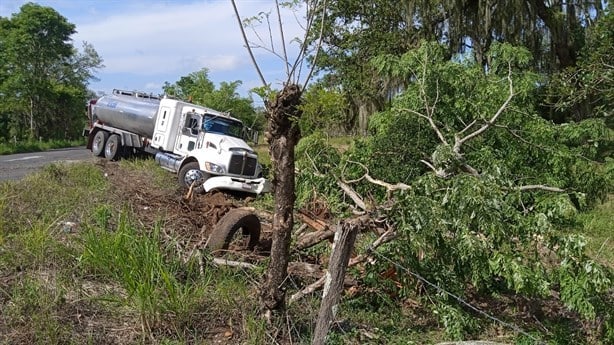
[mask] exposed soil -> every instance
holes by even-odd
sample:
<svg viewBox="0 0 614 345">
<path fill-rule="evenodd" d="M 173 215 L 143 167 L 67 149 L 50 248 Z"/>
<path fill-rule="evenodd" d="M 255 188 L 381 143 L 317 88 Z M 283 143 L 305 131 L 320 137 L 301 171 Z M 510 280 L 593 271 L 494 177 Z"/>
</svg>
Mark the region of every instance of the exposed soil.
<svg viewBox="0 0 614 345">
<path fill-rule="evenodd" d="M 158 223 L 163 225 L 165 235 L 181 245 L 183 250 L 186 255 L 195 250 L 203 248 L 214 227 L 218 222 L 230 209 L 239 208 L 249 208 L 253 197 L 222 192 L 212 192 L 204 194 L 195 193 L 188 197 L 188 193 L 176 183 L 174 174 L 168 173 L 168 187 L 158 188 L 152 181 L 152 176 L 138 174 L 133 170 L 124 168 L 116 162 L 109 162 L 101 159 L 98 163 L 111 184 L 111 192 L 116 200 L 130 207 L 136 219 L 147 228 L 152 228 Z M 260 241 L 253 252 L 242 254 L 253 259 L 259 256 L 267 256 L 270 248 L 270 215 L 259 211 L 258 215 L 261 221 L 262 229 L 260 236 Z M 247 249 L 238 241 L 232 244 L 229 249 L 235 252 Z"/>
</svg>

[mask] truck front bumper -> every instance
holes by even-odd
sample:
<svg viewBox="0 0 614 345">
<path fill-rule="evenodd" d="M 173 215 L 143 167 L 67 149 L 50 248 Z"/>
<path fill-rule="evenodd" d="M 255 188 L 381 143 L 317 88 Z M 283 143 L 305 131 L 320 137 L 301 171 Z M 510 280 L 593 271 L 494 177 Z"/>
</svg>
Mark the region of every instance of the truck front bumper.
<svg viewBox="0 0 614 345">
<path fill-rule="evenodd" d="M 245 179 L 227 176 L 215 176 L 207 179 L 203 185 L 205 192 L 218 189 L 223 190 L 231 190 L 259 194 L 271 191 L 271 183 L 264 178 L 252 179 Z"/>
</svg>

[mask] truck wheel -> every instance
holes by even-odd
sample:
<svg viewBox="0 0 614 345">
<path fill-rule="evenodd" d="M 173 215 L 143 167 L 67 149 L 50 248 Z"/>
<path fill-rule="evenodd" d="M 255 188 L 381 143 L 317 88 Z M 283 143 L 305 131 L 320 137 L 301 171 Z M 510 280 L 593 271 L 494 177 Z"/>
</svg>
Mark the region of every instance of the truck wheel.
<svg viewBox="0 0 614 345">
<path fill-rule="evenodd" d="M 259 243 L 261 227 L 260 219 L 251 211 L 242 209 L 232 209 L 224 215 L 214 227 L 205 247 L 211 251 L 222 249 L 228 249 L 229 245 L 232 241 L 235 234 L 239 229 L 242 229 L 242 236 L 245 237 L 249 236 L 249 241 L 246 247 L 250 250 L 253 250 L 255 246 Z"/>
<path fill-rule="evenodd" d="M 109 135 L 108 132 L 107 132 L 103 130 L 99 130 L 95 135 L 93 140 L 92 142 L 92 146 L 91 150 L 94 155 L 96 156 L 103 157 L 104 155 L 104 149 Z"/>
<path fill-rule="evenodd" d="M 117 134 L 112 134 L 108 139 L 104 147 L 104 154 L 105 158 L 111 161 L 113 161 L 119 158 L 119 152 L 121 151 L 121 147 L 120 138 Z"/>
<path fill-rule="evenodd" d="M 199 193 L 204 193 L 204 188 L 203 184 L 210 176 L 210 175 L 201 170 L 198 162 L 189 162 L 183 166 L 180 170 L 178 174 L 178 181 L 181 186 L 188 188 L 195 182 L 193 189 L 194 192 Z"/>
</svg>

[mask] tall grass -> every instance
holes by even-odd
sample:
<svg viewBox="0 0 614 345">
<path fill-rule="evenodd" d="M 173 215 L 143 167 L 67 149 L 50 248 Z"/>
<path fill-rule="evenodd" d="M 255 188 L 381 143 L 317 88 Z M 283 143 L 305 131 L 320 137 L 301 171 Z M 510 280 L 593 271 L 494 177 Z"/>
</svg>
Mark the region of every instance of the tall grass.
<svg viewBox="0 0 614 345">
<path fill-rule="evenodd" d="M 140 234 L 129 221 L 127 212 L 121 212 L 116 230 L 111 232 L 101 228 L 91 228 L 83 233 L 83 253 L 78 259 L 86 274 L 91 274 L 99 278 L 116 282 L 127 292 L 126 303 L 136 309 L 140 316 L 141 326 L 146 334 L 151 334 L 153 328 L 159 324 L 165 314 L 171 314 L 178 319 L 187 319 L 191 310 L 203 296 L 205 287 L 209 284 L 211 276 L 199 276 L 198 268 L 193 265 L 184 266 L 176 256 L 170 255 L 160 243 L 160 227 L 155 227 L 150 235 Z"/>
<path fill-rule="evenodd" d="M 614 227 L 614 195 L 610 195 L 605 202 L 589 212 L 583 213 L 578 216 L 581 224 L 581 233 L 587 237 L 587 247 L 589 255 L 598 261 L 614 268 L 614 234 L 612 230 Z"/>
</svg>

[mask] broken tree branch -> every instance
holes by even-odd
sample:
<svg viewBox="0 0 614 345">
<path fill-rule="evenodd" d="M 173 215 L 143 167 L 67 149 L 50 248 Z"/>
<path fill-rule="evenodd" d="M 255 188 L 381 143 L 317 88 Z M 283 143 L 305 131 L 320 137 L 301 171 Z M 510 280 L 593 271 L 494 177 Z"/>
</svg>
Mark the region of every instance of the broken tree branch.
<svg viewBox="0 0 614 345">
<path fill-rule="evenodd" d="M 323 241 L 334 237 L 334 231 L 330 230 L 323 230 L 325 231 L 312 232 L 305 235 L 298 239 L 295 245 L 295 250 L 300 250 L 308 248 L 313 246 Z"/>
<path fill-rule="evenodd" d="M 371 253 L 380 246 L 391 241 L 397 237 L 396 231 L 389 229 L 377 238 L 369 247 L 369 252 L 361 254 L 351 259 L 348 264 L 348 268 L 359 264 L 365 261 L 371 257 Z M 326 279 L 326 275 L 323 275 L 321 278 L 292 295 L 289 300 L 288 304 L 291 304 L 323 287 Z"/>
<path fill-rule="evenodd" d="M 549 186 L 545 185 L 526 185 L 522 186 L 514 187 L 513 190 L 521 191 L 536 190 L 540 190 L 552 192 L 567 192 L 567 190 L 556 187 Z"/>
<path fill-rule="evenodd" d="M 375 179 L 369 175 L 369 169 L 363 164 L 359 162 L 353 161 L 347 161 L 347 163 L 351 163 L 356 164 L 363 168 L 366 172 L 360 178 L 352 180 L 343 180 L 343 183 L 349 184 L 358 182 L 364 179 L 373 184 L 381 186 L 387 189 L 388 192 L 399 190 L 407 190 L 412 188 L 409 185 L 402 183 L 391 184 L 381 180 Z"/>
<path fill-rule="evenodd" d="M 358 194 L 347 184 L 343 182 L 339 181 L 337 181 L 338 186 L 343 190 L 345 194 L 351 198 L 358 207 L 364 211 L 367 211 L 367 207 L 366 204 Z"/>
</svg>

